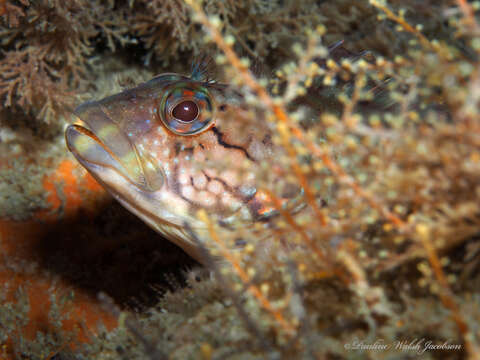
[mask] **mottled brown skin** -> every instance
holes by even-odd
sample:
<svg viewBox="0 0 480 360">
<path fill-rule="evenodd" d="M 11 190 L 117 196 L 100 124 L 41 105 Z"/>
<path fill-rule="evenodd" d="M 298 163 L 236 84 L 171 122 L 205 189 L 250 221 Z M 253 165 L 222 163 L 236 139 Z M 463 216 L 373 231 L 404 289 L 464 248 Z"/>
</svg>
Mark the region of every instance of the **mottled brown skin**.
<svg viewBox="0 0 480 360">
<path fill-rule="evenodd" d="M 257 188 L 256 174 L 261 161 L 274 161 L 275 151 L 268 126 L 260 114 L 252 114 L 242 104 L 242 99 L 222 85 L 197 81 L 175 74 L 164 74 L 136 87 L 102 100 L 83 104 L 74 111 L 81 125 L 70 125 L 65 132 L 68 147 L 83 166 L 121 203 L 155 229 L 180 246 L 191 255 L 199 259 L 198 249 L 184 228 L 185 222 L 190 225 L 203 241 L 208 241 L 205 225 L 197 219 L 196 214 L 199 209 L 203 209 L 213 217 L 225 223 L 248 225 L 268 215 L 269 209 L 265 203 L 265 196 Z M 166 106 L 162 99 L 169 98 L 171 90 L 183 86 L 195 89 L 197 87 L 206 93 L 213 104 L 211 109 L 202 109 L 200 105 L 198 120 L 212 119 L 192 135 L 174 133 L 167 122 L 171 120 L 176 126 L 176 119 L 172 119 L 172 109 L 166 112 L 161 107 Z M 187 101 L 191 90 L 182 91 L 180 97 L 174 97 L 175 101 L 180 101 L 185 92 Z M 191 103 L 183 103 L 188 111 Z M 187 126 L 196 126 L 190 120 Z M 176 114 L 180 113 L 177 107 Z"/>
</svg>

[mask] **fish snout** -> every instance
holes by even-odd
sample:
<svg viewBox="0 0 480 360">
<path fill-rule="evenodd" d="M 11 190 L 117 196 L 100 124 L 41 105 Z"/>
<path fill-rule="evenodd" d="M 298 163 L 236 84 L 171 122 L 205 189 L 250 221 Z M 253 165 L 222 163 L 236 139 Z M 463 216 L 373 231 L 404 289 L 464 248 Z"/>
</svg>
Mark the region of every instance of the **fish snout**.
<svg viewBox="0 0 480 360">
<path fill-rule="evenodd" d="M 104 177 L 104 169 L 111 169 L 118 173 L 143 190 L 148 191 L 153 191 L 161 187 L 163 183 L 163 178 L 160 172 L 153 175 L 151 169 L 147 169 L 139 155 L 134 143 L 130 141 L 119 125 L 114 121 L 102 110 L 102 106 L 97 101 L 80 105 L 74 112 L 78 124 L 69 125 L 65 131 L 66 145 L 80 163 L 98 179 L 108 183 Z"/>
</svg>

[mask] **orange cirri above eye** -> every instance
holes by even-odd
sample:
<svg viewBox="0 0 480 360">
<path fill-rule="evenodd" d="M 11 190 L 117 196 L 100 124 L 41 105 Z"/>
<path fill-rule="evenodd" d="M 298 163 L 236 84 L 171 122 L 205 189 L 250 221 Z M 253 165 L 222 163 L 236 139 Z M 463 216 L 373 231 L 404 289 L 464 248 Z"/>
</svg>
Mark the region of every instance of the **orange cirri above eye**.
<svg viewBox="0 0 480 360">
<path fill-rule="evenodd" d="M 210 127 L 214 118 L 214 103 L 208 91 L 205 87 L 186 81 L 182 81 L 171 85 L 166 91 L 159 105 L 159 112 L 160 118 L 163 123 L 169 130 L 178 135 L 188 136 L 197 134 Z"/>
</svg>

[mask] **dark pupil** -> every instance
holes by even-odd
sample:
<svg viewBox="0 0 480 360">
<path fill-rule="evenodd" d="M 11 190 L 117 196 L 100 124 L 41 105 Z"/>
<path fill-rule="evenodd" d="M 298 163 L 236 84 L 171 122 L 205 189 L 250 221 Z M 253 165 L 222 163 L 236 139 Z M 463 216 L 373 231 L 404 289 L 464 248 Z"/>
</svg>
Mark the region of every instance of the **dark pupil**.
<svg viewBox="0 0 480 360">
<path fill-rule="evenodd" d="M 184 101 L 180 103 L 175 106 L 172 112 L 173 117 L 182 121 L 187 122 L 194 121 L 198 114 L 198 107 L 194 101 L 188 100 L 189 101 Z"/>
</svg>

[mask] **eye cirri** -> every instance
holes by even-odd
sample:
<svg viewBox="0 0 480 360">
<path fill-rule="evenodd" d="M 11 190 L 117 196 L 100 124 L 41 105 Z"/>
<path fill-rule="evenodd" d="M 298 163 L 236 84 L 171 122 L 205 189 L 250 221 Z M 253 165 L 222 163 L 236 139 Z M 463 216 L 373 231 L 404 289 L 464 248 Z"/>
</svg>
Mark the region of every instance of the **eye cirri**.
<svg viewBox="0 0 480 360">
<path fill-rule="evenodd" d="M 185 136 L 197 134 L 209 128 L 213 121 L 215 108 L 214 103 L 207 89 L 203 87 L 185 83 L 175 83 L 166 92 L 159 105 L 159 109 L 160 119 L 167 128 L 175 134 Z"/>
</svg>

